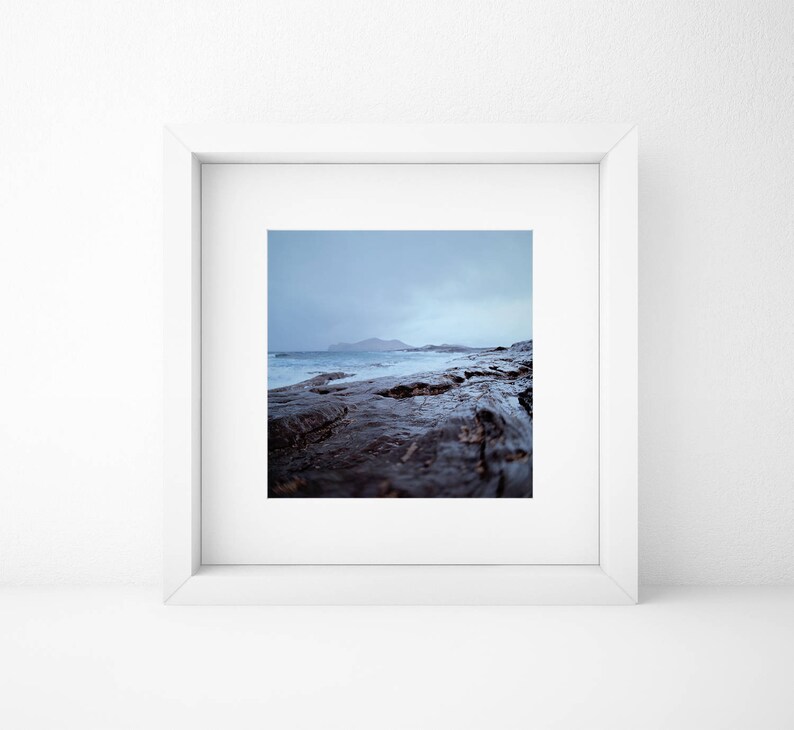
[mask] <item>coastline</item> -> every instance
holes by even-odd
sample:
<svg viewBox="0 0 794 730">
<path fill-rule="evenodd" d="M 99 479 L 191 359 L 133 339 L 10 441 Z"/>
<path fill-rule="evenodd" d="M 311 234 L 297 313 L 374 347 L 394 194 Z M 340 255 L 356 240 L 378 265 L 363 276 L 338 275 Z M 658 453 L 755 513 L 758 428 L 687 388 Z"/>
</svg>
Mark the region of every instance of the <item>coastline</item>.
<svg viewBox="0 0 794 730">
<path fill-rule="evenodd" d="M 312 351 L 296 352 L 268 351 L 268 390 L 299 384 L 316 376 L 332 372 L 346 372 L 349 381 L 367 380 L 385 376 L 399 377 L 444 370 L 453 365 L 458 358 L 467 353 L 456 351 L 416 350 L 377 351 Z"/>
<path fill-rule="evenodd" d="M 344 371 L 325 372 L 296 384 L 268 390 L 269 497 L 532 497 L 532 344 L 530 340 L 509 347 L 460 354 L 448 367 L 433 371 L 354 380 Z"/>
</svg>

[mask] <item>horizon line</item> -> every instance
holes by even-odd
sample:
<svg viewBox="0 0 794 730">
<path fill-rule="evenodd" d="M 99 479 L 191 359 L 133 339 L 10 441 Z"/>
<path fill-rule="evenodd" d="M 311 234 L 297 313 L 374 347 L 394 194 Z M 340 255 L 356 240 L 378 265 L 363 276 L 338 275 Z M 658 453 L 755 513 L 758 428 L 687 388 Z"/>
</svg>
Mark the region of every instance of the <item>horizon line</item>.
<svg viewBox="0 0 794 730">
<path fill-rule="evenodd" d="M 438 344 L 430 343 L 420 346 L 408 346 L 405 348 L 398 348 L 390 352 L 397 352 L 408 350 L 417 350 L 426 347 L 440 347 L 444 346 L 455 347 L 465 347 L 473 349 L 488 349 L 498 347 L 509 347 L 519 342 L 533 341 L 533 337 L 529 337 L 524 339 L 520 339 L 507 345 L 494 344 L 488 345 L 466 345 L 459 343 L 442 343 Z M 329 349 L 332 345 L 328 345 L 323 349 L 310 348 L 272 349 L 268 346 L 267 352 L 334 352 Z M 354 345 L 358 342 L 341 342 L 333 344 L 345 344 Z M 361 352 L 389 352 L 381 350 L 366 351 L 362 350 Z M 380 339 L 378 338 L 366 338 L 369 339 Z"/>
</svg>

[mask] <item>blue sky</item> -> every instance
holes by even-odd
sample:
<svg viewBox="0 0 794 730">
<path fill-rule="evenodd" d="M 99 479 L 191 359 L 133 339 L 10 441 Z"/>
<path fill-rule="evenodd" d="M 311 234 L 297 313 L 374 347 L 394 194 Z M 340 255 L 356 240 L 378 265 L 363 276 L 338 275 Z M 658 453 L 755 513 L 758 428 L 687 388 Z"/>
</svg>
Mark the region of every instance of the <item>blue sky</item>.
<svg viewBox="0 0 794 730">
<path fill-rule="evenodd" d="M 532 337 L 532 231 L 268 231 L 268 350 L 323 350 L 336 342 L 354 342 L 372 337 L 399 339 L 412 346 L 447 343 L 475 346 L 503 346 Z"/>
</svg>

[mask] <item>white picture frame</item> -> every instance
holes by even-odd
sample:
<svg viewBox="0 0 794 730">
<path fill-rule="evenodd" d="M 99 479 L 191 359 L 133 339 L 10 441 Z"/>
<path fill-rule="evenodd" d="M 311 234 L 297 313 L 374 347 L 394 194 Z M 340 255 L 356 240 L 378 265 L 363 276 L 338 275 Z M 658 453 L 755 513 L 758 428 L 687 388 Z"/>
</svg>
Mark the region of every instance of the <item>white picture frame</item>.
<svg viewBox="0 0 794 730">
<path fill-rule="evenodd" d="M 638 602 L 637 470 L 637 215 L 638 130 L 632 125 L 318 125 L 183 125 L 166 127 L 164 140 L 164 602 L 171 604 L 630 604 Z M 359 164 L 496 163 L 586 163 L 599 165 L 599 564 L 584 565 L 201 565 L 201 165 L 205 163 Z"/>
</svg>

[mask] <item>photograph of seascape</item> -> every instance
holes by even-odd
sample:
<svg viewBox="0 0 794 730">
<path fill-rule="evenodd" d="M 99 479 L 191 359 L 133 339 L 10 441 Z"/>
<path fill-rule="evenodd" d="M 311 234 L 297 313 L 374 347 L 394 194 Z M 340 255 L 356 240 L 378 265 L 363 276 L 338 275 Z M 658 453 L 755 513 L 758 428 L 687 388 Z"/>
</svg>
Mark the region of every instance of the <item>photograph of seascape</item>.
<svg viewBox="0 0 794 730">
<path fill-rule="evenodd" d="M 486 497 L 531 498 L 533 450 L 532 231 L 268 231 L 268 483 L 269 498 L 398 497 L 431 498 Z"/>
</svg>

